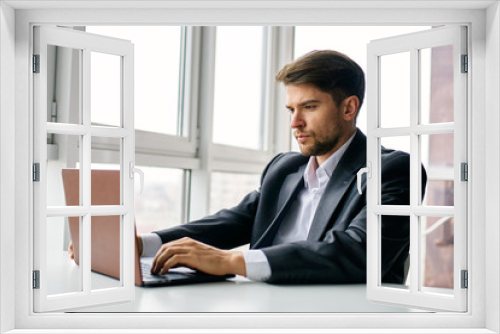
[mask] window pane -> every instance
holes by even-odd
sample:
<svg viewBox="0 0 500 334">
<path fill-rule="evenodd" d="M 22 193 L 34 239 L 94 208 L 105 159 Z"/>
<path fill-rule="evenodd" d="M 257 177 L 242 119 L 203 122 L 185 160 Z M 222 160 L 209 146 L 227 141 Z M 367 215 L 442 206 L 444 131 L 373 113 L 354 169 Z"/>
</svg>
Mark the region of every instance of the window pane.
<svg viewBox="0 0 500 334">
<path fill-rule="evenodd" d="M 81 124 L 82 100 L 81 102 L 82 79 L 81 75 L 82 65 L 82 51 L 79 49 L 74 49 L 58 46 L 49 45 L 47 49 L 47 104 L 47 121 L 55 123 Z M 49 137 L 48 144 L 51 144 Z"/>
<path fill-rule="evenodd" d="M 420 139 L 422 163 L 426 169 L 428 179 L 426 192 L 423 205 L 436 206 L 454 206 L 454 133 L 448 134 L 421 135 Z"/>
<path fill-rule="evenodd" d="M 122 286 L 120 281 L 121 273 L 121 257 L 120 252 L 122 247 L 121 234 L 122 236 L 121 227 L 122 225 L 121 216 L 93 216 L 91 219 L 91 259 L 92 269 L 91 290 L 96 290 Z"/>
<path fill-rule="evenodd" d="M 97 125 L 113 126 L 117 127 L 121 126 L 121 57 L 114 55 L 105 54 L 96 52 L 91 52 L 91 123 Z"/>
<path fill-rule="evenodd" d="M 167 228 L 178 225 L 184 222 L 185 202 L 184 184 L 186 171 L 179 169 L 138 166 L 145 173 L 144 184 L 144 189 L 142 193 L 135 196 L 135 208 L 137 233 L 147 233 Z"/>
<path fill-rule="evenodd" d="M 134 73 L 135 127 L 138 130 L 174 135 L 181 135 L 182 116 L 179 116 L 179 98 L 180 92 L 183 87 L 179 87 L 181 68 L 181 55 L 182 57 L 181 46 L 182 27 L 175 26 L 171 27 L 149 26 L 88 26 L 85 31 L 107 36 L 130 40 L 134 45 L 134 63 L 135 69 Z M 188 132 L 184 131 L 183 136 L 187 136 Z"/>
<path fill-rule="evenodd" d="M 421 253 L 423 269 L 422 270 L 422 280 L 421 289 L 426 292 L 443 293 L 453 294 L 453 290 L 446 290 L 454 288 L 454 217 L 432 217 L 420 216 L 421 238 Z"/>
<path fill-rule="evenodd" d="M 68 247 L 64 242 L 70 232 L 68 225 L 68 221 L 72 221 L 71 232 L 72 235 L 79 235 L 79 227 L 80 217 L 50 217 L 45 221 L 47 222 L 46 241 L 47 285 L 47 291 L 48 295 L 60 294 L 78 292 L 82 292 L 81 273 L 81 269 L 74 261 L 70 259 L 67 251 Z"/>
<path fill-rule="evenodd" d="M 122 186 L 120 165 L 121 149 L 121 139 L 117 138 L 92 137 L 92 142 L 93 154 L 99 151 L 99 147 L 103 149 L 107 160 L 107 164 L 95 163 L 96 158 L 92 156 L 91 173 L 92 182 L 91 185 L 91 205 L 122 205 Z"/>
<path fill-rule="evenodd" d="M 409 290 L 409 272 L 410 260 L 409 256 L 410 242 L 410 216 L 399 216 L 385 215 L 379 217 L 381 220 L 381 261 L 380 265 L 382 270 L 380 277 L 381 280 L 380 285 L 399 289 Z M 416 266 L 418 259 L 411 259 Z"/>
<path fill-rule="evenodd" d="M 48 145 L 48 152 L 49 158 L 47 162 L 47 206 L 77 206 L 81 205 L 79 192 L 80 178 L 79 168 L 80 164 L 80 136 L 50 134 L 52 144 Z M 76 191 L 71 191 L 72 187 L 76 187 Z"/>
<path fill-rule="evenodd" d="M 396 136 L 394 137 L 386 137 L 380 138 L 381 150 L 382 158 L 384 155 L 384 153 L 390 153 L 389 149 L 390 150 L 397 150 L 405 152 L 409 154 L 410 150 L 410 136 Z M 396 189 L 395 190 L 393 186 L 388 193 L 388 189 L 381 188 L 381 200 L 380 204 L 387 205 L 410 205 L 410 200 L 409 196 L 410 192 L 403 192 L 399 193 L 400 189 Z M 382 185 L 387 184 L 391 184 L 390 179 L 393 175 L 386 174 L 382 168 L 381 173 L 381 177 Z M 407 174 L 408 173 L 407 179 L 409 183 L 410 177 L 410 169 L 408 164 Z M 395 196 L 394 191 L 396 191 L 400 194 L 396 195 Z M 408 188 L 410 188 L 410 184 L 407 184 Z M 402 196 L 407 195 L 404 197 Z"/>
<path fill-rule="evenodd" d="M 213 143 L 223 144 L 252 149 L 264 149 L 265 141 L 264 132 L 265 134 L 263 99 L 264 82 L 263 78 L 264 68 L 263 58 L 264 52 L 264 27 L 236 27 L 217 27 L 215 77 Z"/>
<path fill-rule="evenodd" d="M 421 124 L 453 122 L 454 118 L 454 96 L 453 45 L 424 49 L 420 50 L 420 76 L 421 91 L 420 95 L 421 101 Z"/>
<path fill-rule="evenodd" d="M 229 173 L 213 172 L 211 176 L 210 210 L 210 213 L 214 213 L 224 208 L 230 208 L 236 206 L 244 197 L 244 196 L 253 191 L 258 189 L 260 184 L 260 175 L 254 174 Z"/>
<path fill-rule="evenodd" d="M 401 127 L 410 126 L 410 52 L 380 56 L 380 127 Z"/>
</svg>

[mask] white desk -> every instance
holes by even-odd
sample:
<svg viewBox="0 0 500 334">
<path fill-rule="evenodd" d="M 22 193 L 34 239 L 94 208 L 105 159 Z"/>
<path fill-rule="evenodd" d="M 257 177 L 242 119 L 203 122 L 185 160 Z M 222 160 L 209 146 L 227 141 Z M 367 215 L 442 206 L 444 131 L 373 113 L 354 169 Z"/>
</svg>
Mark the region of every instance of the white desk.
<svg viewBox="0 0 500 334">
<path fill-rule="evenodd" d="M 102 307 L 85 310 L 85 312 L 184 312 L 189 313 L 196 312 L 272 312 L 276 313 L 289 312 L 312 313 L 349 312 L 415 312 L 413 310 L 371 303 L 366 299 L 366 285 L 297 285 L 291 286 L 273 285 L 265 283 L 253 282 L 243 277 L 237 277 L 225 282 L 221 282 L 165 287 L 158 287 L 150 288 L 136 287 L 136 296 L 133 302 L 126 304 Z"/>
<path fill-rule="evenodd" d="M 230 313 L 265 312 L 280 313 L 284 312 L 317 313 L 325 313 L 338 312 L 347 313 L 358 312 L 369 313 L 392 312 L 419 312 L 414 310 L 372 303 L 366 299 L 366 286 L 362 284 L 344 285 L 276 285 L 251 281 L 240 276 L 224 282 L 220 282 L 162 287 L 136 287 L 135 300 L 130 303 L 87 309 L 80 312 L 175 312 L 184 313 L 213 312 Z M 59 263 L 60 274 L 56 275 L 51 285 L 62 286 L 78 272 L 78 267 L 68 257 L 66 251 L 59 254 L 54 254 L 54 260 Z M 92 273 L 92 283 L 103 287 L 116 285 L 118 281 L 96 273 Z"/>
</svg>

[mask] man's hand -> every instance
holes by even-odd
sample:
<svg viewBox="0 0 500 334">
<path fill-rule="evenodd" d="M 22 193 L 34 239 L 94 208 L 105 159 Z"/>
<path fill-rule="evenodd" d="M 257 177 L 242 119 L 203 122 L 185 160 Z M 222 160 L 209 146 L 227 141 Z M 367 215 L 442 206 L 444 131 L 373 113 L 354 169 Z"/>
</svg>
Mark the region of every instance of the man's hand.
<svg viewBox="0 0 500 334">
<path fill-rule="evenodd" d="M 68 248 L 68 254 L 71 260 L 74 260 L 74 253 L 72 241 L 70 241 Z"/>
<path fill-rule="evenodd" d="M 157 253 L 153 263 L 151 273 L 156 274 L 160 273 L 165 274 L 169 269 L 181 266 L 185 266 L 194 269 L 210 274 L 217 275 L 234 274 L 246 276 L 246 269 L 243 254 L 238 251 L 230 251 L 218 249 L 186 237 L 163 245 Z"/>
</svg>

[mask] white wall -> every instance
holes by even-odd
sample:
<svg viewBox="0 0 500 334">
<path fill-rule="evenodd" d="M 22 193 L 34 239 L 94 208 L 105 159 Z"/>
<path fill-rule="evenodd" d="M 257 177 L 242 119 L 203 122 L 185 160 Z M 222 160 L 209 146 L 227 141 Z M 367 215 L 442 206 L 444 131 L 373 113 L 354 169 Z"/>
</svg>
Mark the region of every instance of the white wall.
<svg viewBox="0 0 500 334">
<path fill-rule="evenodd" d="M 0 88 L 0 221 L 14 222 L 15 218 L 14 211 L 14 193 L 15 189 L 14 176 L 15 153 L 14 146 L 14 127 L 15 123 L 14 100 L 15 89 L 14 85 L 15 51 L 15 12 L 10 6 L 0 2 Z M 14 328 L 14 289 L 15 285 L 14 276 L 14 224 L 0 224 L 0 273 L 0 289 L 1 293 L 0 302 L 0 333 Z M 4 256 L 10 254 L 12 256 Z"/>
</svg>

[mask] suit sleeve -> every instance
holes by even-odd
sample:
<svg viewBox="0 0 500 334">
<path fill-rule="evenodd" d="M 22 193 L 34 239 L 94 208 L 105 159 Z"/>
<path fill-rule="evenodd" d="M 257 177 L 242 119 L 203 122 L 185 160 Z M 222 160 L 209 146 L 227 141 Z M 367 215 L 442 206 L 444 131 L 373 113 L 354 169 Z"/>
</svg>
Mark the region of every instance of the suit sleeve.
<svg viewBox="0 0 500 334">
<path fill-rule="evenodd" d="M 269 260 L 272 273 L 268 282 L 273 283 L 361 283 L 366 282 L 366 207 L 365 196 L 352 197 L 360 203 L 356 205 L 356 213 L 343 230 L 335 230 L 336 222 L 325 234 L 321 241 L 304 241 L 267 247 L 262 249 Z M 400 152 L 385 159 L 382 170 L 382 203 L 389 205 L 407 205 L 409 201 L 409 157 Z M 383 232 L 382 237 L 383 250 L 382 261 L 382 277 L 387 277 L 393 270 L 396 265 L 400 267 L 408 255 L 409 229 L 407 217 L 396 217 L 387 221 L 383 220 L 382 227 Z M 355 179 L 348 192 L 356 191 Z M 396 275 L 390 277 L 395 281 L 401 281 L 401 277 Z M 363 187 L 366 191 L 366 182 Z"/>
</svg>

